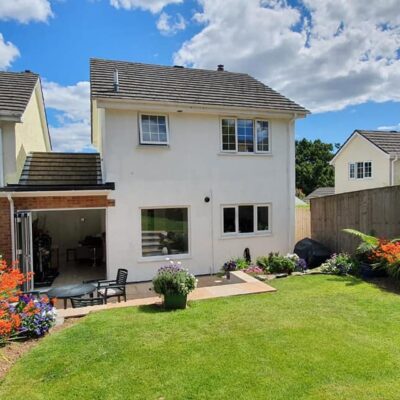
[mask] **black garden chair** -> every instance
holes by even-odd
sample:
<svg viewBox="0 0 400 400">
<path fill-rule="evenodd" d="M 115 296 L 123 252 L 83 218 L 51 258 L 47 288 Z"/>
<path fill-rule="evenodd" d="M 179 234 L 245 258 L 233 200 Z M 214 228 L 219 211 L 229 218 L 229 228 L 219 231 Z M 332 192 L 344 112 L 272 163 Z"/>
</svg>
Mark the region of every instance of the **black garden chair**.
<svg viewBox="0 0 400 400">
<path fill-rule="evenodd" d="M 94 298 L 70 297 L 72 298 L 70 298 L 73 309 L 74 308 L 79 308 L 98 305 L 103 305 L 104 303 L 104 298 L 100 297 Z"/>
<path fill-rule="evenodd" d="M 127 301 L 126 292 L 126 285 L 128 274 L 128 270 L 119 268 L 117 272 L 117 276 L 115 280 L 101 280 L 97 281 L 97 290 L 98 296 L 104 298 L 105 304 L 107 304 L 107 300 L 113 297 L 117 297 L 119 302 L 121 301 L 121 297 L 123 297 L 125 302 Z"/>
</svg>

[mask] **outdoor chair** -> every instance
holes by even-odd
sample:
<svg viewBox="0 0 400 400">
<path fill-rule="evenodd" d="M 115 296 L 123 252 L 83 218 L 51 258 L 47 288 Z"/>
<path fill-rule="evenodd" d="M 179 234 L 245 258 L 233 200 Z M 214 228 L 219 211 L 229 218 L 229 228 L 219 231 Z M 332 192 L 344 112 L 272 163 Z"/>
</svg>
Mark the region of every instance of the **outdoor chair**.
<svg viewBox="0 0 400 400">
<path fill-rule="evenodd" d="M 107 304 L 107 300 L 112 297 L 117 297 L 119 303 L 122 296 L 125 302 L 127 301 L 126 292 L 126 285 L 128 274 L 128 270 L 119 268 L 117 274 L 116 280 L 101 280 L 97 281 L 97 290 L 98 296 L 104 298 L 105 304 Z"/>
<path fill-rule="evenodd" d="M 73 309 L 74 308 L 78 308 L 92 306 L 98 305 L 102 305 L 104 304 L 104 300 L 102 297 L 92 298 L 72 297 L 70 298 Z"/>
</svg>

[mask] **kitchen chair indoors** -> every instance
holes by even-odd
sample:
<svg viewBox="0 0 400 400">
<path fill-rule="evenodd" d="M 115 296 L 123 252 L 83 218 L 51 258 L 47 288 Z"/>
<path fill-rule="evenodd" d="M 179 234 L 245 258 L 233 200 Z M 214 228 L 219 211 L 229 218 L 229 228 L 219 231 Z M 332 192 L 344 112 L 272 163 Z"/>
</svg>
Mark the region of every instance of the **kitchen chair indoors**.
<svg viewBox="0 0 400 400">
<path fill-rule="evenodd" d="M 103 305 L 104 303 L 104 298 L 100 297 L 94 298 L 71 297 L 70 300 L 73 308 L 79 308 L 98 305 Z"/>
<path fill-rule="evenodd" d="M 107 304 L 108 298 L 117 297 L 119 303 L 122 296 L 125 302 L 127 301 L 126 292 L 126 285 L 128 274 L 128 270 L 119 268 L 117 272 L 117 276 L 115 280 L 101 280 L 97 281 L 97 290 L 98 296 L 104 298 L 105 304 Z"/>
</svg>

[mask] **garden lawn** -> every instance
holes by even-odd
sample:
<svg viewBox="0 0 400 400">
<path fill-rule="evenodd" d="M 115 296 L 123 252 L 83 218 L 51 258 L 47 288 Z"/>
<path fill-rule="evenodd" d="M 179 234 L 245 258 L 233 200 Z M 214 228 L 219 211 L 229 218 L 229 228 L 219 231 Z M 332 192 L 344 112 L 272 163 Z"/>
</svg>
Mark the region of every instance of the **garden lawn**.
<svg viewBox="0 0 400 400">
<path fill-rule="evenodd" d="M 151 307 L 117 309 L 91 314 L 75 325 L 47 337 L 16 364 L 0 385 L 0 398 L 10 400 L 33 399 L 141 399 L 185 400 L 196 399 L 236 400 L 241 399 L 352 399 L 400 399 L 400 297 L 353 278 L 318 275 L 295 277 L 272 281 L 279 291 L 272 294 L 251 295 L 193 302 L 187 310 L 164 312 Z"/>
</svg>

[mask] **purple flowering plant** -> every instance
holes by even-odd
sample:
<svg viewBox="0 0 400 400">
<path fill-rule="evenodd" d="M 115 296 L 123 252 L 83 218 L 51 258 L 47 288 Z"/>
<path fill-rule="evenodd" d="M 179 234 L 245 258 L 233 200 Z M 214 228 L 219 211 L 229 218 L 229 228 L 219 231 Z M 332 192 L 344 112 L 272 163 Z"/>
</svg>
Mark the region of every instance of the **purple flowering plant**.
<svg viewBox="0 0 400 400">
<path fill-rule="evenodd" d="M 56 319 L 56 311 L 54 306 L 47 297 L 37 298 L 32 295 L 20 295 L 17 302 L 10 305 L 11 311 L 20 317 L 21 322 L 16 337 L 23 338 L 40 337 L 45 335 L 55 323 Z"/>
<path fill-rule="evenodd" d="M 185 296 L 195 289 L 197 285 L 197 280 L 194 275 L 190 273 L 187 269 L 182 267 L 180 262 L 175 263 L 170 260 L 170 265 L 162 266 L 158 271 L 156 275 L 153 279 L 153 283 L 154 291 L 159 294 L 166 295 L 176 295 L 176 294 Z"/>
</svg>

